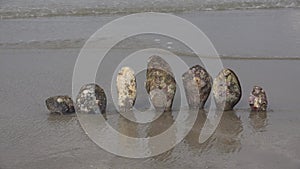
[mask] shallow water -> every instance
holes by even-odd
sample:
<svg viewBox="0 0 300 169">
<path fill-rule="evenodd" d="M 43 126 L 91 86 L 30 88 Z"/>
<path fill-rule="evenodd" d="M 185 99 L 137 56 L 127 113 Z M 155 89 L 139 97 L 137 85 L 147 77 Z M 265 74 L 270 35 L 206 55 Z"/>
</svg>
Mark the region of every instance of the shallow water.
<svg viewBox="0 0 300 169">
<path fill-rule="evenodd" d="M 299 58 L 300 48 L 299 50 L 300 40 L 300 9 L 274 9 L 264 10 L 260 10 L 239 10 L 187 12 L 183 13 L 174 13 L 178 16 L 188 20 L 204 32 L 212 42 L 220 55 L 229 56 L 265 58 L 284 57 Z M 88 38 L 101 27 L 107 23 L 123 15 L 105 15 L 103 16 L 69 17 L 61 17 L 18 19 L 0 20 L 0 49 L 57 49 L 76 48 L 80 49 Z M 118 48 L 137 48 L 158 47 L 173 51 L 183 55 L 190 55 L 190 52 L 177 47 L 175 41 L 171 40 L 172 44 L 169 44 L 170 39 L 165 39 L 162 37 L 149 36 L 141 39 L 137 39 L 126 45 Z"/>
<path fill-rule="evenodd" d="M 243 91 L 242 99 L 234 111 L 225 112 L 216 131 L 210 139 L 202 145 L 198 143 L 199 133 L 207 116 L 207 106 L 205 111 L 200 111 L 196 122 L 192 129 L 182 142 L 168 152 L 154 157 L 143 159 L 132 159 L 116 156 L 100 148 L 91 141 L 82 129 L 75 115 L 63 116 L 49 114 L 43 102 L 47 97 L 59 94 L 66 94 L 71 95 L 73 67 L 81 47 L 86 39 L 102 25 L 117 17 L 113 16 L 62 17 L 6 20 L 0 20 L 1 49 L 0 54 L 0 131 L 0 168 L 136 168 L 237 168 L 254 169 L 285 168 L 298 169 L 300 165 L 300 122 L 300 107 L 298 99 L 300 92 L 298 88 L 300 67 L 299 52 L 299 10 L 291 9 L 281 9 L 279 10 L 223 11 L 199 12 L 184 13 L 179 15 L 189 20 L 201 28 L 212 40 L 220 54 L 237 57 L 241 59 L 224 58 L 222 61 L 225 67 L 230 67 L 236 72 L 240 79 Z M 112 70 L 125 55 L 139 49 L 146 47 L 161 46 L 168 49 L 170 39 L 145 36 L 125 42 L 114 49 L 104 61 L 109 63 L 100 68 L 97 81 L 109 95 L 107 118 L 109 123 L 116 129 L 130 136 L 145 137 L 155 135 L 163 131 L 173 123 L 178 106 L 179 94 L 175 101 L 174 112 L 165 114 L 152 123 L 141 125 L 136 125 L 121 117 L 113 107 L 109 92 Z M 259 114 L 251 113 L 248 108 L 247 99 L 252 86 L 257 84 L 261 85 L 266 90 L 270 104 L 268 112 Z M 150 106 L 143 86 L 144 76 L 142 71 L 138 76 L 139 92 L 137 103 L 138 109 L 144 109 Z M 186 53 L 179 56 L 190 66 L 201 62 L 196 58 Z M 173 41 L 172 45 L 181 51 L 180 45 Z M 183 48 L 184 53 L 189 52 L 188 49 Z M 160 45 L 156 44 L 158 38 L 160 39 Z M 143 42 L 135 46 L 136 41 Z M 281 56 L 280 60 L 273 56 Z"/>
</svg>

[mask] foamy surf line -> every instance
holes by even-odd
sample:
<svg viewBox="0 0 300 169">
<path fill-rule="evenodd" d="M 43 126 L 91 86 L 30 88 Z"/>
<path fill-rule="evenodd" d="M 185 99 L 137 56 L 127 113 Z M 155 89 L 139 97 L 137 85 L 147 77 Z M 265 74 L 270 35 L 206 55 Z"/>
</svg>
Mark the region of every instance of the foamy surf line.
<svg viewBox="0 0 300 169">
<path fill-rule="evenodd" d="M 81 38 L 77 39 L 69 39 L 59 40 L 61 39 L 55 40 L 37 41 L 28 41 L 30 42 L 23 41 L 12 43 L 0 43 L 0 49 L 61 49 L 76 48 L 82 48 L 87 39 Z"/>
<path fill-rule="evenodd" d="M 4 6 L 6 5 L 0 7 L 0 19 L 8 19 L 27 18 L 46 17 L 69 16 L 86 16 L 120 14 L 127 14 L 145 12 L 155 12 L 174 13 L 190 11 L 208 11 L 231 10 L 263 9 L 290 8 L 300 8 L 300 3 L 298 0 L 284 1 L 275 0 L 267 2 L 263 1 L 250 1 L 242 0 L 238 2 L 234 2 L 218 1 L 216 2 L 193 0 L 190 2 L 185 2 L 178 3 L 170 2 L 167 0 L 161 0 L 151 4 L 149 4 L 143 1 L 138 3 L 137 5 L 133 2 L 128 1 L 125 6 L 121 4 L 110 5 L 97 5 L 90 7 L 72 7 L 72 5 L 69 7 L 62 7 L 59 5 L 53 7 L 52 5 L 40 7 L 18 7 Z"/>
<path fill-rule="evenodd" d="M 75 49 L 82 48 L 87 39 L 82 38 L 80 39 L 68 40 L 59 40 L 37 41 L 24 42 L 8 43 L 0 43 L 0 49 L 26 50 L 31 49 L 48 49 L 52 50 L 69 49 Z M 187 51 L 179 51 L 174 49 L 170 49 L 170 51 L 176 55 L 184 57 L 196 57 L 200 56 L 201 58 L 210 59 L 220 59 L 218 58 L 229 60 L 300 60 L 300 56 L 234 56 L 230 55 L 210 56 L 201 56 L 199 53 L 198 55 L 194 53 Z M 144 48 L 140 46 L 135 46 L 137 47 L 130 45 L 132 46 L 118 46 L 113 48 L 113 50 L 132 49 L 139 50 Z"/>
<path fill-rule="evenodd" d="M 201 56 L 200 54 L 198 55 L 200 58 L 207 59 L 220 59 L 218 58 L 225 60 L 300 60 L 300 56 L 237 56 L 239 55 L 235 56 L 231 55 L 232 56 L 227 55 L 213 56 Z M 196 56 L 196 54 L 190 53 L 176 52 L 172 52 L 179 56 Z"/>
</svg>

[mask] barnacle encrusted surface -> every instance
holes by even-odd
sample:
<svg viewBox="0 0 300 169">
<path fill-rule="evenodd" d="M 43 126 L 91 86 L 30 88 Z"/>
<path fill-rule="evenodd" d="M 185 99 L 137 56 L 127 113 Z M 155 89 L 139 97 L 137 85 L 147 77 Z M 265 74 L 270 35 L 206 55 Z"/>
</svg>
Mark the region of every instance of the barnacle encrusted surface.
<svg viewBox="0 0 300 169">
<path fill-rule="evenodd" d="M 249 104 L 251 108 L 252 111 L 266 111 L 267 109 L 268 102 L 267 99 L 266 92 L 261 88 L 263 87 L 258 86 L 254 86 L 252 92 L 250 94 L 249 100 Z"/>
<path fill-rule="evenodd" d="M 211 91 L 212 85 L 212 79 L 211 77 L 205 69 L 199 65 L 194 65 L 196 66 L 190 67 L 188 71 L 183 74 L 182 77 L 184 87 L 187 100 L 190 108 L 203 108 L 208 98 Z"/>
<path fill-rule="evenodd" d="M 101 113 L 105 113 L 106 109 L 107 100 L 106 97 L 104 90 L 98 85 L 96 84 L 89 84 L 82 86 L 82 87 L 79 92 L 76 99 L 76 111 L 80 113 L 90 113 L 94 114 Z"/>
<path fill-rule="evenodd" d="M 132 108 L 134 105 L 136 98 L 136 87 L 137 89 L 136 82 L 136 77 L 135 79 L 134 71 L 129 67 L 124 67 L 118 72 L 117 79 L 117 84 L 118 100 L 118 104 L 120 111 L 126 111 L 132 109 Z"/>
<path fill-rule="evenodd" d="M 214 80 L 213 85 L 213 93 L 216 104 L 218 108 L 226 111 L 227 110 L 232 110 L 234 106 L 238 103 L 241 97 L 242 92 L 241 90 L 241 86 L 237 76 L 231 69 L 225 68 L 218 75 Z"/>
<path fill-rule="evenodd" d="M 169 65 L 165 60 L 158 56 L 151 56 L 148 60 L 147 70 L 146 77 L 146 82 L 145 86 L 147 91 L 150 96 L 150 99 L 153 105 L 157 110 L 162 111 L 167 111 L 171 110 L 174 97 L 176 90 L 176 82 L 170 66 Z"/>
<path fill-rule="evenodd" d="M 49 97 L 45 102 L 48 110 L 52 113 L 66 114 L 75 113 L 74 105 L 72 99 L 68 96 L 64 95 L 61 95 L 57 96 Z"/>
</svg>

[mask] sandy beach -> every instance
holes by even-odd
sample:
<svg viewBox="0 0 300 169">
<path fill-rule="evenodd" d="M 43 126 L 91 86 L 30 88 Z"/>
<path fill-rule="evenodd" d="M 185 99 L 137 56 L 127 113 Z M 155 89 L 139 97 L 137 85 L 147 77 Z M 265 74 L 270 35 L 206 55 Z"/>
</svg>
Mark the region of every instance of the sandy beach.
<svg viewBox="0 0 300 169">
<path fill-rule="evenodd" d="M 105 169 L 112 168 L 116 169 L 139 168 L 186 168 L 275 169 L 287 168 L 292 169 L 299 169 L 300 165 L 300 108 L 299 99 L 300 91 L 298 87 L 300 67 L 300 9 L 255 9 L 253 10 L 200 11 L 174 13 L 180 17 L 185 18 L 200 28 L 211 40 L 222 57 L 223 66 L 234 70 L 239 77 L 242 87 L 242 98 L 233 111 L 225 112 L 216 131 L 210 139 L 202 145 L 197 142 L 199 134 L 207 115 L 207 105 L 204 111 L 199 111 L 197 120 L 192 130 L 182 142 L 169 151 L 154 157 L 143 159 L 132 159 L 116 156 L 100 148 L 90 140 L 81 127 L 75 114 L 64 116 L 49 114 L 45 106 L 44 101 L 47 97 L 60 94 L 72 95 L 72 73 L 79 52 L 84 43 L 97 29 L 121 15 L 79 16 L 68 16 L 6 19 L 0 20 L 0 150 L 0 169 L 31 168 L 56 168 L 75 169 L 98 168 Z M 122 58 L 134 51 L 149 47 L 158 47 L 172 50 L 190 66 L 201 63 L 199 59 L 178 46 L 175 41 L 170 46 L 172 39 L 152 36 L 134 38 L 119 45 L 106 57 L 104 66 L 99 69 L 96 82 L 102 86 L 107 93 L 108 99 L 107 120 L 118 131 L 131 136 L 145 137 L 154 135 L 161 132 L 170 126 L 176 117 L 177 107 L 180 97 L 177 92 L 173 112 L 167 113 L 152 123 L 143 125 L 133 124 L 119 115 L 113 105 L 110 93 L 110 81 L 114 69 Z M 253 85 L 260 85 L 266 90 L 269 101 L 269 107 L 267 113 L 251 113 L 248 104 L 248 97 Z M 145 72 L 141 72 L 137 77 L 139 95 L 135 105 L 140 109 L 146 109 L 150 104 L 143 85 L 145 77 Z M 160 39 L 159 45 L 155 39 Z"/>
</svg>

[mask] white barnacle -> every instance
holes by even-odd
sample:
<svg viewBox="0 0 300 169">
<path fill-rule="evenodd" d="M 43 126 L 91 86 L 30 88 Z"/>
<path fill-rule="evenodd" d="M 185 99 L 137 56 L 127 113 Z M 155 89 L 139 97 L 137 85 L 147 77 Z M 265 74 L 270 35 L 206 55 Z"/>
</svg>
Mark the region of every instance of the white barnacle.
<svg viewBox="0 0 300 169">
<path fill-rule="evenodd" d="M 62 98 L 58 98 L 57 101 L 58 103 L 62 103 L 63 101 L 63 99 Z"/>
<path fill-rule="evenodd" d="M 84 90 L 82 93 L 86 95 L 88 92 L 89 94 L 89 90 Z"/>
</svg>

